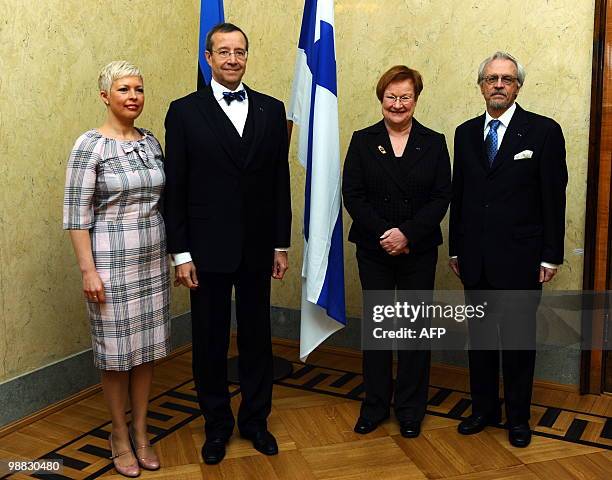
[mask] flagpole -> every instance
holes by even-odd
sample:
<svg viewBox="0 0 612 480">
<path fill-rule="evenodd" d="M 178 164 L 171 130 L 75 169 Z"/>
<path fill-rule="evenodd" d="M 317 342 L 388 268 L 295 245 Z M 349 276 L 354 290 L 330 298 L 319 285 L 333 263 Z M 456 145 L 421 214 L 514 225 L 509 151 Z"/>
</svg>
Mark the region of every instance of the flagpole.
<svg viewBox="0 0 612 480">
<path fill-rule="evenodd" d="M 303 237 L 304 247 L 302 271 L 302 289 L 300 347 L 300 360 L 305 361 L 308 355 L 335 332 L 346 326 L 343 249 L 341 183 L 339 148 L 338 99 L 336 73 L 334 18 L 334 0 L 305 0 L 290 104 L 287 114 L 289 136 L 295 122 L 299 127 L 298 146 L 298 158 L 305 171 Z"/>
</svg>

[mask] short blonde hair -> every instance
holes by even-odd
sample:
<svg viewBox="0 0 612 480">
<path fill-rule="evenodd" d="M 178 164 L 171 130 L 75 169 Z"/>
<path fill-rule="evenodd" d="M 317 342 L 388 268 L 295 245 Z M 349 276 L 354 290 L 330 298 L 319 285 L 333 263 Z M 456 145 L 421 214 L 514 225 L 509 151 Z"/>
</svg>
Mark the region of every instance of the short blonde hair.
<svg viewBox="0 0 612 480">
<path fill-rule="evenodd" d="M 99 74 L 98 81 L 99 90 L 109 93 L 113 82 L 118 79 L 130 76 L 136 76 L 142 79 L 144 78 L 139 68 L 132 64 L 126 61 L 113 61 L 103 67 Z"/>
</svg>

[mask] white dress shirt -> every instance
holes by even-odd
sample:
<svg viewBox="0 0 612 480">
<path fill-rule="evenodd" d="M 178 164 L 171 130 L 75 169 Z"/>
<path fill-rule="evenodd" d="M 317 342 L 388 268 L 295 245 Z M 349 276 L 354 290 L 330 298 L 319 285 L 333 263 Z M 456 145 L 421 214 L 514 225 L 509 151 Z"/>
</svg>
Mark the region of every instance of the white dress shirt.
<svg viewBox="0 0 612 480">
<path fill-rule="evenodd" d="M 244 88 L 242 81 L 235 90 L 231 90 L 220 84 L 213 78 L 210 83 L 213 95 L 218 102 L 220 106 L 234 126 L 241 137 L 242 137 L 248 114 L 249 103 L 248 102 L 248 94 Z M 189 251 L 171 255 L 172 264 L 175 266 L 186 263 L 191 262 L 192 258 Z M 241 90 L 245 90 L 245 100 L 241 101 L 235 100 L 228 104 L 224 99 L 223 92 L 236 92 Z M 276 248 L 275 251 L 287 251 L 287 248 Z"/>
<path fill-rule="evenodd" d="M 516 103 L 513 103 L 501 116 L 496 119 L 501 122 L 497 129 L 498 144 L 496 149 L 500 148 L 503 138 L 516 109 Z M 495 119 L 486 110 L 485 115 L 485 119 L 483 135 L 483 139 L 486 139 L 490 129 L 490 121 Z"/>
<path fill-rule="evenodd" d="M 516 103 L 513 103 L 501 116 L 496 119 L 500 121 L 497 130 L 498 144 L 496 149 L 500 148 L 502 141 L 510 122 L 516 110 Z M 486 110 L 483 133 L 483 139 L 485 141 L 490 129 L 490 121 L 495 119 Z M 541 266 L 546 268 L 557 269 L 558 265 L 553 264 L 546 262 L 541 262 Z M 455 256 L 451 257 L 451 259 L 458 258 Z"/>
<path fill-rule="evenodd" d="M 248 94 L 244 88 L 242 81 L 235 90 L 230 90 L 220 84 L 215 80 L 211 79 L 210 85 L 212 89 L 213 95 L 234 126 L 241 137 L 242 137 L 248 113 L 248 107 L 249 103 Z M 226 92 L 235 92 L 245 90 L 245 100 L 241 101 L 235 100 L 229 104 L 224 100 L 223 93 Z"/>
</svg>

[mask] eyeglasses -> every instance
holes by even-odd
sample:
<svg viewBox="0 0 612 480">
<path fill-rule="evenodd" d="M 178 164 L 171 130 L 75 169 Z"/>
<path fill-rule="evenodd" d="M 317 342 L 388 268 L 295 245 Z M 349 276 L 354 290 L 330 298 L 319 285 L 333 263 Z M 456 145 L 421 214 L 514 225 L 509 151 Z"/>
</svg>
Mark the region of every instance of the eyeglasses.
<svg viewBox="0 0 612 480">
<path fill-rule="evenodd" d="M 414 97 L 411 95 L 404 95 L 400 97 L 395 96 L 391 94 L 388 94 L 384 96 L 384 100 L 390 104 L 395 104 L 399 99 L 399 102 L 403 105 L 409 104 L 413 99 Z"/>
<path fill-rule="evenodd" d="M 497 75 L 491 75 L 484 77 L 484 81 L 489 85 L 493 85 L 497 84 L 500 79 L 503 84 L 507 86 L 511 85 L 511 84 L 517 80 L 517 77 L 515 77 L 508 75 L 502 75 L 501 77 Z"/>
<path fill-rule="evenodd" d="M 244 60 L 246 59 L 248 55 L 248 51 L 244 50 L 236 50 L 232 51 L 224 49 L 220 50 L 212 50 L 213 53 L 215 53 L 224 59 L 227 59 L 231 57 L 231 55 L 234 55 L 235 59 L 238 60 Z"/>
</svg>

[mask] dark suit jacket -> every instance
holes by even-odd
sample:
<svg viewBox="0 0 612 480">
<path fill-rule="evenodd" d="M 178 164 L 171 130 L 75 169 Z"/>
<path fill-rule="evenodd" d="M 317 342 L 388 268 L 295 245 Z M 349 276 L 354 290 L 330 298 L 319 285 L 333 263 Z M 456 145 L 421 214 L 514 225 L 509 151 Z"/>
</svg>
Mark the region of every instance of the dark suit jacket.
<svg viewBox="0 0 612 480">
<path fill-rule="evenodd" d="M 364 248 L 380 250 L 379 238 L 388 228 L 398 227 L 407 238 L 411 252 L 423 252 L 442 244 L 440 224 L 447 210 L 451 195 L 450 160 L 444 136 L 425 127 L 414 119 L 412 130 L 402 158 L 395 158 L 384 120 L 354 133 L 345 160 L 343 176 L 343 196 L 345 206 L 353 221 L 348 240 Z"/>
<path fill-rule="evenodd" d="M 465 122 L 456 129 L 454 150 L 453 193 L 451 205 L 450 228 L 450 256 L 458 255 L 462 281 L 467 286 L 475 285 L 483 274 L 493 287 L 503 289 L 530 289 L 537 286 L 540 262 L 563 263 L 565 219 L 565 191 L 568 178 L 564 137 L 560 126 L 552 119 L 526 111 L 518 105 L 506 132 L 492 168 L 489 168 L 484 149 L 484 114 Z M 515 160 L 513 156 L 525 150 L 534 151 L 531 158 Z"/>
<path fill-rule="evenodd" d="M 244 259 L 247 268 L 261 269 L 272 268 L 274 247 L 288 247 L 290 243 L 291 214 L 286 117 L 282 102 L 246 87 L 249 104 L 248 122 L 253 125 L 251 149 L 246 152 L 241 150 L 238 135 L 229 119 L 213 96 L 209 87 L 172 102 L 166 117 L 166 161 L 165 218 L 169 253 L 190 252 L 199 271 L 210 272 L 234 272 Z"/>
</svg>

